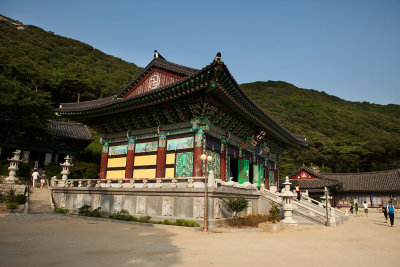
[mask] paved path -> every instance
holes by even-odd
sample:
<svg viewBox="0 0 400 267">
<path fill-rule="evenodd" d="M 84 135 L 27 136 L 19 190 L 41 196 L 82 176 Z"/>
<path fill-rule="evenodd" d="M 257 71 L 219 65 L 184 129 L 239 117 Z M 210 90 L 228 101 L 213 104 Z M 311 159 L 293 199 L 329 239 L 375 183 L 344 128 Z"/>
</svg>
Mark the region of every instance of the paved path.
<svg viewBox="0 0 400 267">
<path fill-rule="evenodd" d="M 0 266 L 158 266 L 268 266 L 391 266 L 400 266 L 400 218 L 397 216 L 396 226 L 391 228 L 384 222 L 382 214 L 370 213 L 370 217 L 351 218 L 348 222 L 337 227 L 303 226 L 295 230 L 287 229 L 278 233 L 205 233 L 165 226 L 143 226 L 127 223 L 98 220 L 86 218 L 47 214 L 11 215 L 0 217 Z"/>
</svg>

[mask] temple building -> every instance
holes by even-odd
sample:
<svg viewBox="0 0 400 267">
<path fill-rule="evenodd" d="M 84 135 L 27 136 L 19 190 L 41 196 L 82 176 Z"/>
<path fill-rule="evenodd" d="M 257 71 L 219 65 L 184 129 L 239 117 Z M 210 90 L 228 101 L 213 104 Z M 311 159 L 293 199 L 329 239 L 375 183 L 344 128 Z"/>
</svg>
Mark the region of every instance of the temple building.
<svg viewBox="0 0 400 267">
<path fill-rule="evenodd" d="M 200 70 L 187 67 L 170 62 L 155 51 L 153 60 L 145 67 L 143 71 L 115 95 L 101 99 L 77 103 L 63 103 L 56 111 L 58 116 L 80 122 L 93 128 L 100 134 L 103 147 L 101 160 L 100 179 L 131 179 L 186 177 L 201 177 L 204 173 L 204 168 L 199 155 L 206 154 L 212 156 L 212 161 L 207 163 L 208 170 L 213 170 L 215 178 L 226 181 L 231 179 L 240 183 L 249 182 L 257 184 L 265 183 L 266 187 L 277 186 L 279 165 L 282 153 L 289 147 L 303 147 L 308 145 L 305 138 L 292 134 L 274 120 L 254 103 L 242 90 L 222 61 L 220 52 L 211 63 Z"/>
<path fill-rule="evenodd" d="M 316 169 L 314 170 L 303 165 L 303 166 L 288 176 L 294 187 L 298 185 L 302 191 L 308 190 L 310 197 L 317 198 L 321 197 L 324 193 L 324 187 L 328 188 L 334 197 L 333 201 L 335 205 L 342 206 L 348 206 L 352 203 L 363 203 L 365 200 L 371 207 L 377 207 L 381 204 L 387 204 L 390 199 L 397 208 L 400 204 L 400 169 L 373 172 L 351 173 L 336 173 L 320 172 Z"/>
</svg>

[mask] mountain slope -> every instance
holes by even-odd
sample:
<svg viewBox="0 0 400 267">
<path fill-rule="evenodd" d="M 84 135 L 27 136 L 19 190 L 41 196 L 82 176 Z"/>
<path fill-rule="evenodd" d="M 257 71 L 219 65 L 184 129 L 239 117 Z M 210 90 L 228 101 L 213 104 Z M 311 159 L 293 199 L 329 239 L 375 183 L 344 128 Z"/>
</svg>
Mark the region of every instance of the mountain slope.
<svg viewBox="0 0 400 267">
<path fill-rule="evenodd" d="M 126 62 L 118 58 L 106 54 L 84 43 L 47 32 L 35 26 L 26 26 L 1 15 L 0 20 L 0 73 L 10 78 L 14 78 L 36 90 L 40 89 L 52 93 L 52 100 L 56 103 L 77 101 L 78 94 L 82 101 L 110 95 L 120 89 L 136 75 L 141 69 L 134 64 Z"/>
<path fill-rule="evenodd" d="M 400 168 L 400 105 L 381 105 L 346 101 L 316 90 L 302 89 L 285 82 L 268 81 L 242 84 L 242 88 L 258 105 L 290 131 L 295 134 L 305 136 L 311 145 L 305 150 L 291 150 L 283 156 L 282 174 L 286 174 L 304 163 L 309 165 L 313 163 L 327 171 L 344 172 L 368 171 Z"/>
</svg>

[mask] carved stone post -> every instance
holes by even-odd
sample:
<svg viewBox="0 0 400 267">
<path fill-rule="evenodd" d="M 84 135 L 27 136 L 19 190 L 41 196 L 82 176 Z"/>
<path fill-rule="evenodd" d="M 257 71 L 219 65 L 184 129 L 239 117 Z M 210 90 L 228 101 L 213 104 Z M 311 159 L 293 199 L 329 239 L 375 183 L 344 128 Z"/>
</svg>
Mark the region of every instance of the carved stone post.
<svg viewBox="0 0 400 267">
<path fill-rule="evenodd" d="M 10 184 L 14 184 L 18 182 L 18 178 L 16 177 L 16 173 L 19 169 L 18 166 L 21 161 L 22 163 L 22 160 L 20 160 L 20 155 L 21 151 L 19 150 L 15 150 L 17 151 L 13 152 L 14 156 L 12 158 L 8 159 L 6 159 L 10 162 L 10 166 L 8 168 L 9 172 L 9 176 L 5 179 L 6 183 Z"/>
<path fill-rule="evenodd" d="M 294 208 L 292 203 L 295 196 L 290 190 L 290 185 L 293 184 L 289 182 L 289 178 L 287 175 L 285 178 L 285 183 L 284 181 L 285 188 L 284 192 L 279 194 L 283 199 L 284 207 L 283 205 L 284 211 L 284 219 L 282 222 L 289 225 L 297 225 L 297 221 L 294 220 L 292 216 L 293 216 L 293 212 Z"/>
<path fill-rule="evenodd" d="M 64 159 L 65 159 L 65 162 L 60 164 L 63 168 L 62 172 L 61 170 L 62 178 L 62 184 L 65 185 L 67 184 L 68 175 L 70 174 L 69 169 L 74 165 L 69 162 L 70 158 L 71 159 L 68 154 Z"/>
</svg>

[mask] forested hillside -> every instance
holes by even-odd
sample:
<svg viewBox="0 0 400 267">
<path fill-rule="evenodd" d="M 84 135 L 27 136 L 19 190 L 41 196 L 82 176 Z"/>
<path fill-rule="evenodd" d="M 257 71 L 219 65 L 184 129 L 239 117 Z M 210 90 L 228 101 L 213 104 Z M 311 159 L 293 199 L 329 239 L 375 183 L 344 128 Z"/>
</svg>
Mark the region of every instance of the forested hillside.
<svg viewBox="0 0 400 267">
<path fill-rule="evenodd" d="M 119 90 L 137 74 L 141 69 L 134 64 L 126 62 L 118 58 L 106 54 L 84 43 L 54 34 L 34 26 L 29 26 L 0 15 L 0 137 L 3 141 L 16 142 L 28 142 L 40 136 L 46 135 L 47 129 L 44 123 L 49 119 L 54 118 L 54 109 L 59 103 L 89 100 L 111 95 Z"/>
<path fill-rule="evenodd" d="M 87 100 L 108 96 L 116 93 L 142 69 L 135 65 L 106 54 L 84 43 L 47 32 L 35 26 L 27 26 L 19 27 L 0 18 L 0 139 L 14 142 L 27 141 L 39 135 L 46 135 L 46 128 L 43 124 L 49 119 L 54 118 L 54 107 L 61 102 L 71 102 Z M 242 88 L 262 109 L 290 131 L 296 134 L 307 137 L 310 147 L 303 149 L 292 149 L 283 156 L 281 167 L 281 176 L 288 174 L 304 163 L 308 165 L 313 164 L 326 171 L 344 172 L 370 171 L 400 168 L 400 106 L 350 102 L 318 91 L 298 88 L 289 83 L 269 81 L 243 84 Z"/>
<path fill-rule="evenodd" d="M 309 165 L 314 164 L 326 171 L 339 172 L 347 172 L 370 171 L 400 168 L 400 105 L 380 105 L 363 102 L 364 103 L 346 101 L 316 90 L 302 89 L 285 82 L 268 81 L 242 84 L 241 88 L 264 110 L 292 133 L 307 137 L 309 148 L 300 150 L 292 149 L 282 158 L 281 173 L 285 175 L 304 164 Z"/>
</svg>

